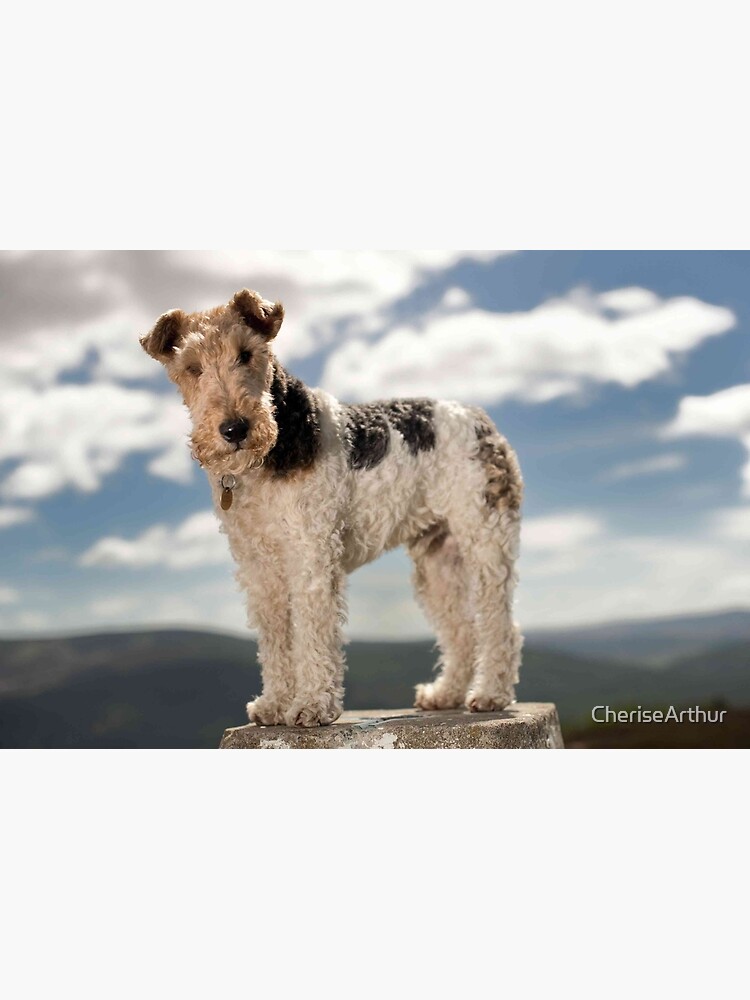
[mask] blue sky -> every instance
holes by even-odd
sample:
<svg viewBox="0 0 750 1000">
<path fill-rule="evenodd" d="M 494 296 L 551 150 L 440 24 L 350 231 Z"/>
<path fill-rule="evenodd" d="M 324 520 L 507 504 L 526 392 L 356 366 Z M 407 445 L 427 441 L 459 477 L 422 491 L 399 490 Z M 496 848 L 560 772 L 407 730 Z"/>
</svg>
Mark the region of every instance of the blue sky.
<svg viewBox="0 0 750 1000">
<path fill-rule="evenodd" d="M 207 482 L 190 460 L 184 440 L 186 418 L 174 388 L 138 345 L 138 338 L 165 309 L 212 307 L 246 285 L 285 302 L 288 315 L 277 342 L 281 359 L 299 376 L 348 400 L 419 392 L 483 404 L 518 451 L 526 482 L 518 618 L 529 627 L 750 606 L 750 255 L 738 252 L 455 252 L 106 251 L 41 253 L 8 251 L 0 255 L 0 331 L 6 358 L 0 379 L 0 628 L 6 635 L 179 623 L 241 630 L 245 616 L 224 545 L 210 514 Z M 430 633 L 410 594 L 407 558 L 396 552 L 351 577 L 350 634 L 360 636 L 416 636 Z"/>
</svg>

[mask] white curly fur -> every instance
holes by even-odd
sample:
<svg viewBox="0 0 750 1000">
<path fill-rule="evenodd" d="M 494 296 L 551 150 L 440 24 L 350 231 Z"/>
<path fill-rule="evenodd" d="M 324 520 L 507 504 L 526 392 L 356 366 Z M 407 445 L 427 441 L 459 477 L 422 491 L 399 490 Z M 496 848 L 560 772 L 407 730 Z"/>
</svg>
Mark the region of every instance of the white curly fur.
<svg viewBox="0 0 750 1000">
<path fill-rule="evenodd" d="M 477 461 L 476 410 L 452 401 L 434 404 L 435 449 L 411 454 L 401 435 L 392 428 L 389 453 L 373 470 L 348 469 L 342 406 L 323 390 L 311 390 L 318 405 L 323 445 L 312 469 L 297 477 L 271 479 L 261 470 L 249 471 L 239 479 L 230 511 L 221 511 L 219 481 L 212 477 L 215 506 L 238 568 L 237 577 L 248 597 L 250 625 L 258 628 L 264 693 L 247 707 L 251 721 L 264 725 L 318 726 L 334 722 L 342 712 L 344 668 L 341 628 L 345 620 L 345 575 L 402 543 L 413 557 L 415 593 L 435 629 L 442 654 L 437 679 L 417 687 L 416 706 L 428 710 L 466 707 L 474 711 L 501 710 L 514 700 L 522 640 L 511 616 L 520 520 L 518 510 L 486 503 L 487 475 L 481 461 Z"/>
<path fill-rule="evenodd" d="M 511 616 L 520 525 L 521 477 L 515 455 L 482 410 L 443 400 L 429 404 L 431 438 L 409 444 L 401 434 L 397 417 L 379 426 L 391 437 L 371 469 L 351 468 L 345 406 L 320 389 L 305 390 L 315 399 L 320 435 L 318 451 L 287 476 L 255 465 L 273 452 L 280 432 L 271 392 L 276 369 L 270 345 L 282 324 L 284 308 L 245 288 L 226 305 L 188 316 L 178 309 L 163 315 L 141 344 L 150 355 L 164 364 L 192 413 L 192 451 L 209 473 L 216 510 L 236 562 L 238 580 L 248 597 L 249 623 L 258 629 L 264 693 L 247 707 L 251 721 L 264 725 L 318 726 L 332 723 L 342 713 L 344 666 L 342 628 L 345 621 L 345 575 L 398 545 L 405 545 L 413 560 L 415 592 L 436 632 L 441 654 L 437 678 L 416 688 L 416 706 L 428 710 L 466 707 L 473 711 L 501 710 L 513 701 L 523 639 Z M 243 417 L 248 437 L 239 445 L 222 438 L 222 421 Z M 226 473 L 237 477 L 230 510 L 222 510 L 220 479 Z"/>
</svg>

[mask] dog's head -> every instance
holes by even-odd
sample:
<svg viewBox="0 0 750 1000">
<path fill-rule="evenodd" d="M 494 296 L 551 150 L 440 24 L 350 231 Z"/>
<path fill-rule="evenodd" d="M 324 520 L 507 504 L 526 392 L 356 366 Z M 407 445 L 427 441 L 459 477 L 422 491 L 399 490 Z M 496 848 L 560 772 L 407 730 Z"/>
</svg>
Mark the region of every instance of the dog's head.
<svg viewBox="0 0 750 1000">
<path fill-rule="evenodd" d="M 173 310 L 161 316 L 152 331 L 139 341 L 148 354 L 165 365 L 168 375 L 180 388 L 193 422 L 191 441 L 194 456 L 208 469 L 216 472 L 239 473 L 261 462 L 274 446 L 278 432 L 270 393 L 274 372 L 271 344 L 284 320 L 284 306 L 263 299 L 255 292 L 245 289 L 236 294 L 227 305 L 191 314 Z"/>
</svg>

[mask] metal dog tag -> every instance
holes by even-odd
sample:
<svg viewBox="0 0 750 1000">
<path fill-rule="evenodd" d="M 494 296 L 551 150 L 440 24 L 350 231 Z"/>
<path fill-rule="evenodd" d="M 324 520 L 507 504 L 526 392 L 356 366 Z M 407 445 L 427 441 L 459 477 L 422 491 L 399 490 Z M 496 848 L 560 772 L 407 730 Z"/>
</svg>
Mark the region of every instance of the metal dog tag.
<svg viewBox="0 0 750 1000">
<path fill-rule="evenodd" d="M 231 508 L 233 500 L 233 491 L 236 485 L 236 480 L 234 476 L 230 474 L 222 477 L 220 484 L 222 487 L 222 493 L 220 503 L 222 510 L 227 511 Z"/>
</svg>

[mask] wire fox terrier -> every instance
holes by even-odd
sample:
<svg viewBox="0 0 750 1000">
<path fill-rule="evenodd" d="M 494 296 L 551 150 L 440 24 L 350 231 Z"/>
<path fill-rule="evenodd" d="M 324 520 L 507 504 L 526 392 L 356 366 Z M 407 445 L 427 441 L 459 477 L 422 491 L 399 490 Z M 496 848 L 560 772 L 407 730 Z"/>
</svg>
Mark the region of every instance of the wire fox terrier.
<svg viewBox="0 0 750 1000">
<path fill-rule="evenodd" d="M 342 650 L 346 575 L 396 546 L 404 545 L 413 561 L 415 593 L 435 630 L 442 655 L 434 681 L 416 686 L 416 707 L 426 710 L 465 708 L 478 712 L 502 710 L 513 701 L 523 639 L 511 615 L 519 541 L 522 480 L 515 454 L 482 409 L 450 401 L 399 399 L 354 405 L 341 403 L 322 389 L 310 389 L 283 368 L 271 350 L 284 316 L 284 308 L 245 288 L 225 306 L 188 315 L 178 309 L 164 314 L 140 343 L 179 387 L 193 420 L 192 453 L 209 474 L 216 510 L 237 567 L 237 578 L 248 597 L 250 626 L 258 628 L 263 693 L 247 706 L 250 720 L 260 725 L 320 726 L 333 723 L 342 713 L 345 663 Z"/>
</svg>

